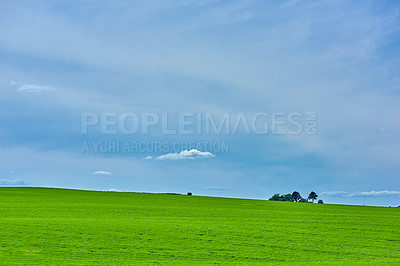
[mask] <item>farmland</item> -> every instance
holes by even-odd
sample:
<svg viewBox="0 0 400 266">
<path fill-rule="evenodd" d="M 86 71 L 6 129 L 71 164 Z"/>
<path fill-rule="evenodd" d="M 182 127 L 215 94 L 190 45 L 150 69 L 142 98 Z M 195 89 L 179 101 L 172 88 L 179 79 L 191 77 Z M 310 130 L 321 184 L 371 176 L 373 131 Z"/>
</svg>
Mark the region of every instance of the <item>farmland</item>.
<svg viewBox="0 0 400 266">
<path fill-rule="evenodd" d="M 173 264 L 269 264 L 290 264 L 295 262 L 317 264 L 364 264 L 400 263 L 400 208 L 393 208 L 265 201 L 258 200 L 141 193 L 104 192 L 46 188 L 22 188 L 2 187 L 0 193 L 0 264 L 70 264 L 75 265 L 100 264 L 145 264 L 150 263 Z"/>
</svg>

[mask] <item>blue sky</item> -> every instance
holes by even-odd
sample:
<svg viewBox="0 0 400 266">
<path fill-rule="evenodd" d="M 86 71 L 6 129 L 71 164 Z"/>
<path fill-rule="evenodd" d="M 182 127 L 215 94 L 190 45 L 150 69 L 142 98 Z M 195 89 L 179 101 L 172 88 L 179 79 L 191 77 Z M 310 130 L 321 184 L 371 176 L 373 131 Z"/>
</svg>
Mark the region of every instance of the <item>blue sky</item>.
<svg viewBox="0 0 400 266">
<path fill-rule="evenodd" d="M 335 203 L 381 205 L 400 205 L 399 79 L 400 59 L 400 3 L 394 1 L 209 1 L 1 1 L 0 6 L 0 157 L 0 185 L 48 186 L 103 190 L 115 189 L 125 191 L 174 192 L 208 195 L 265 199 L 276 193 L 287 193 L 297 190 L 304 196 L 314 189 L 326 202 Z M 122 135 L 105 135 L 97 128 L 93 128 L 86 134 L 81 133 L 82 113 L 118 113 L 169 113 L 174 128 L 179 113 L 210 113 L 219 118 L 226 112 L 234 116 L 242 112 L 250 117 L 257 113 L 316 113 L 318 132 L 312 135 L 247 134 L 243 129 L 235 134 L 223 134 L 165 135 L 156 128 L 148 134 Z M 200 150 L 192 159 L 187 159 L 183 149 L 165 152 L 82 152 L 83 143 L 100 142 L 133 142 L 224 142 L 229 144 L 229 151 Z M 156 158 L 167 155 L 174 160 Z M 201 154 L 209 151 L 213 156 Z"/>
</svg>

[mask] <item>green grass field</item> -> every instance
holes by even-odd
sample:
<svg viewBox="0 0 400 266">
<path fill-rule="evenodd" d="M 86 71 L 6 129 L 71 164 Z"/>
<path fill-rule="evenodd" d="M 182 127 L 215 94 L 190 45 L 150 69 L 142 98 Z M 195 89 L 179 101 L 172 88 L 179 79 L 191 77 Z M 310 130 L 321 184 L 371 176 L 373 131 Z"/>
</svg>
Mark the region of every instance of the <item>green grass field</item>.
<svg viewBox="0 0 400 266">
<path fill-rule="evenodd" d="M 303 264 L 400 264 L 400 208 L 393 208 L 281 202 L 254 200 L 159 194 L 103 192 L 40 188 L 0 188 L 0 264 L 67 264 L 71 265 L 92 264 L 146 264 L 150 263 L 173 264 L 291 264 L 297 262 Z"/>
</svg>

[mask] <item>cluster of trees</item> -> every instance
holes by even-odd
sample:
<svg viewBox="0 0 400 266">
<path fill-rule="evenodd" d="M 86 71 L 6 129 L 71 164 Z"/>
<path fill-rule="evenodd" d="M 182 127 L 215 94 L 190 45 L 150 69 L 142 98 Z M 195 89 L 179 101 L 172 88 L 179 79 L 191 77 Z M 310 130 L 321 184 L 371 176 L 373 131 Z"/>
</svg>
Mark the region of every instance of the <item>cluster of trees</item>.
<svg viewBox="0 0 400 266">
<path fill-rule="evenodd" d="M 307 199 L 302 198 L 299 192 L 295 191 L 293 193 L 289 194 L 281 194 L 283 195 L 278 194 L 274 194 L 269 200 L 274 201 L 287 201 L 302 202 L 312 200 L 313 203 L 318 197 L 318 195 L 313 191 L 310 193 Z M 318 200 L 318 203 L 323 203 L 323 201 L 322 200 Z"/>
</svg>

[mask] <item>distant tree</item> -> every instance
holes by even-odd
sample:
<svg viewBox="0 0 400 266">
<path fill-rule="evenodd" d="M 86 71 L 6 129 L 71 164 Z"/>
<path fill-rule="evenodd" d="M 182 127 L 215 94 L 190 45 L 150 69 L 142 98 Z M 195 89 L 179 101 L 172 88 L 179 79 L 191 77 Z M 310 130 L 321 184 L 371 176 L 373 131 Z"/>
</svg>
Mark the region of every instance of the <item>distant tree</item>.
<svg viewBox="0 0 400 266">
<path fill-rule="evenodd" d="M 192 196 L 192 192 L 188 192 L 187 194 L 188 196 Z"/>
<path fill-rule="evenodd" d="M 309 201 L 311 199 L 314 204 L 314 200 L 316 200 L 318 196 L 313 190 L 309 195 L 308 198 Z"/>
<path fill-rule="evenodd" d="M 275 194 L 271 197 L 268 199 L 271 201 L 280 201 L 281 197 L 280 194 L 276 193 L 278 194 Z"/>
<path fill-rule="evenodd" d="M 293 201 L 292 196 L 291 194 L 284 194 L 286 195 L 281 195 L 280 197 L 280 201 Z"/>
<path fill-rule="evenodd" d="M 301 199 L 301 196 L 299 192 L 295 191 L 294 191 L 291 196 L 292 197 L 292 201 L 293 200 L 296 202 L 298 202 L 299 199 Z"/>
<path fill-rule="evenodd" d="M 323 204 L 324 203 L 323 200 L 319 199 L 321 200 L 318 200 L 319 205 L 320 204 Z"/>
</svg>

